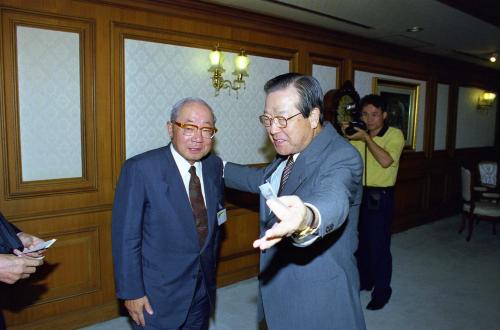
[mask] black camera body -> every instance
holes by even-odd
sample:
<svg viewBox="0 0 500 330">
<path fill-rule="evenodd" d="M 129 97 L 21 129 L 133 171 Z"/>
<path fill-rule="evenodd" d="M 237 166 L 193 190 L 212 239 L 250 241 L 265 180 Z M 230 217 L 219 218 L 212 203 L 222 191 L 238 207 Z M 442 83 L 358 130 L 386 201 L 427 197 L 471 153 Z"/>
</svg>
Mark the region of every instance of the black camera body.
<svg viewBox="0 0 500 330">
<path fill-rule="evenodd" d="M 355 128 L 356 127 L 362 130 L 367 131 L 367 127 L 365 123 L 364 122 L 360 120 L 361 121 L 353 121 L 349 122 L 349 125 L 345 130 L 346 135 L 350 135 L 349 136 L 353 135 L 358 132 L 357 131 Z"/>
<path fill-rule="evenodd" d="M 351 121 L 349 121 L 349 125 L 345 128 L 345 134 L 349 136 L 354 135 L 357 131 L 355 127 L 365 131 L 367 131 L 367 127 L 365 123 L 361 119 L 361 115 L 355 103 L 353 103 L 346 106 L 346 110 L 349 114 L 351 118 Z"/>
<path fill-rule="evenodd" d="M 325 118 L 331 121 L 333 125 L 339 134 L 351 136 L 357 132 L 354 128 L 359 128 L 363 130 L 367 130 L 366 124 L 361 119 L 361 112 L 359 108 L 360 97 L 356 91 L 353 84 L 350 80 L 346 80 L 339 89 L 329 91 L 324 95 Z M 343 127 L 347 123 L 349 124 L 344 131 Z"/>
</svg>

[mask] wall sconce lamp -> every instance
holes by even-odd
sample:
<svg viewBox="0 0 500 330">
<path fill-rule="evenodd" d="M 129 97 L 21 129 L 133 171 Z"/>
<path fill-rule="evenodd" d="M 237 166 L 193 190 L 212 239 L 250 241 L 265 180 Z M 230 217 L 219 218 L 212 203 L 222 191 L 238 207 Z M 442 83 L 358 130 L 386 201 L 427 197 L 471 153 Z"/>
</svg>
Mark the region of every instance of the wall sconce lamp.
<svg viewBox="0 0 500 330">
<path fill-rule="evenodd" d="M 211 65 L 207 72 L 212 72 L 212 85 L 215 90 L 215 97 L 219 94 L 220 90 L 227 88 L 238 91 L 241 87 L 245 88 L 245 82 L 244 77 L 248 77 L 248 71 L 249 59 L 242 48 L 239 54 L 235 59 L 235 69 L 233 73 L 231 73 L 237 77 L 232 81 L 223 79 L 223 74 L 225 70 L 223 66 L 224 58 L 224 54 L 219 50 L 217 45 L 214 50 L 211 51 L 209 55 L 210 65 Z"/>
<path fill-rule="evenodd" d="M 488 110 L 493 104 L 495 100 L 496 96 L 496 94 L 491 92 L 484 92 L 478 97 L 477 108 L 479 110 Z"/>
</svg>

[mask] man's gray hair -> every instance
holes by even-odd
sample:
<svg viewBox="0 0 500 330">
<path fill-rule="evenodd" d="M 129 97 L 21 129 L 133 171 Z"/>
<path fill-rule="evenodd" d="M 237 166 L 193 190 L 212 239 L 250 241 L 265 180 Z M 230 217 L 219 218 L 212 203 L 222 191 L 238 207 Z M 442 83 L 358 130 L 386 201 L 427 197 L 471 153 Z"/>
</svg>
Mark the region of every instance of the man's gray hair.
<svg viewBox="0 0 500 330">
<path fill-rule="evenodd" d="M 216 117 L 213 110 L 207 102 L 200 98 L 191 97 L 187 97 L 180 100 L 174 104 L 171 110 L 170 120 L 171 122 L 176 121 L 177 118 L 180 110 L 182 109 L 182 107 L 188 103 L 198 103 L 203 105 L 207 107 L 211 113 L 213 118 L 214 126 L 216 122 Z"/>
</svg>

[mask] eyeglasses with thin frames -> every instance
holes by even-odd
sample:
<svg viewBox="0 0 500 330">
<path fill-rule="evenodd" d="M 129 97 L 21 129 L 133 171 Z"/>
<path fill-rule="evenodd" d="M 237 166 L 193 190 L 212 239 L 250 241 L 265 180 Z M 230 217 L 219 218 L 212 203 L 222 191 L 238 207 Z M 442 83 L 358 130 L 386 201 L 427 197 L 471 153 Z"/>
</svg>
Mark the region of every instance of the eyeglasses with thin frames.
<svg viewBox="0 0 500 330">
<path fill-rule="evenodd" d="M 202 127 L 192 124 L 184 123 L 180 123 L 176 121 L 171 122 L 181 128 L 184 136 L 188 136 L 188 137 L 192 136 L 199 131 L 201 131 L 201 136 L 204 138 L 209 139 L 213 138 L 213 137 L 217 131 L 217 127 Z"/>
<path fill-rule="evenodd" d="M 282 128 L 286 128 L 287 126 L 288 120 L 289 120 L 303 113 L 300 112 L 289 117 L 278 116 L 272 117 L 271 117 L 267 115 L 263 115 L 259 116 L 259 120 L 263 126 L 268 127 L 270 127 L 273 123 L 277 125 L 277 127 Z"/>
</svg>

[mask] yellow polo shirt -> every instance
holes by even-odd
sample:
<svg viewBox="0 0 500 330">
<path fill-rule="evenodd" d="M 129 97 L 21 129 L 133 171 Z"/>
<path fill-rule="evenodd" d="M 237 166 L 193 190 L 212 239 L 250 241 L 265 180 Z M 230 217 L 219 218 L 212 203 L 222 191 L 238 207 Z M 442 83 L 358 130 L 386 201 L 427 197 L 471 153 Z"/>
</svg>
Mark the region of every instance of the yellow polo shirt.
<svg viewBox="0 0 500 330">
<path fill-rule="evenodd" d="M 365 169 L 363 175 L 363 186 L 380 187 L 389 187 L 394 186 L 396 181 L 400 158 L 405 142 L 403 134 L 400 129 L 394 127 L 384 126 L 377 136 L 372 137 L 373 141 L 391 155 L 393 162 L 388 168 L 383 168 L 377 161 L 366 146 L 366 151 L 367 159 L 365 159 L 365 142 L 361 141 L 350 141 L 353 146 L 359 151 L 365 165 Z"/>
</svg>

